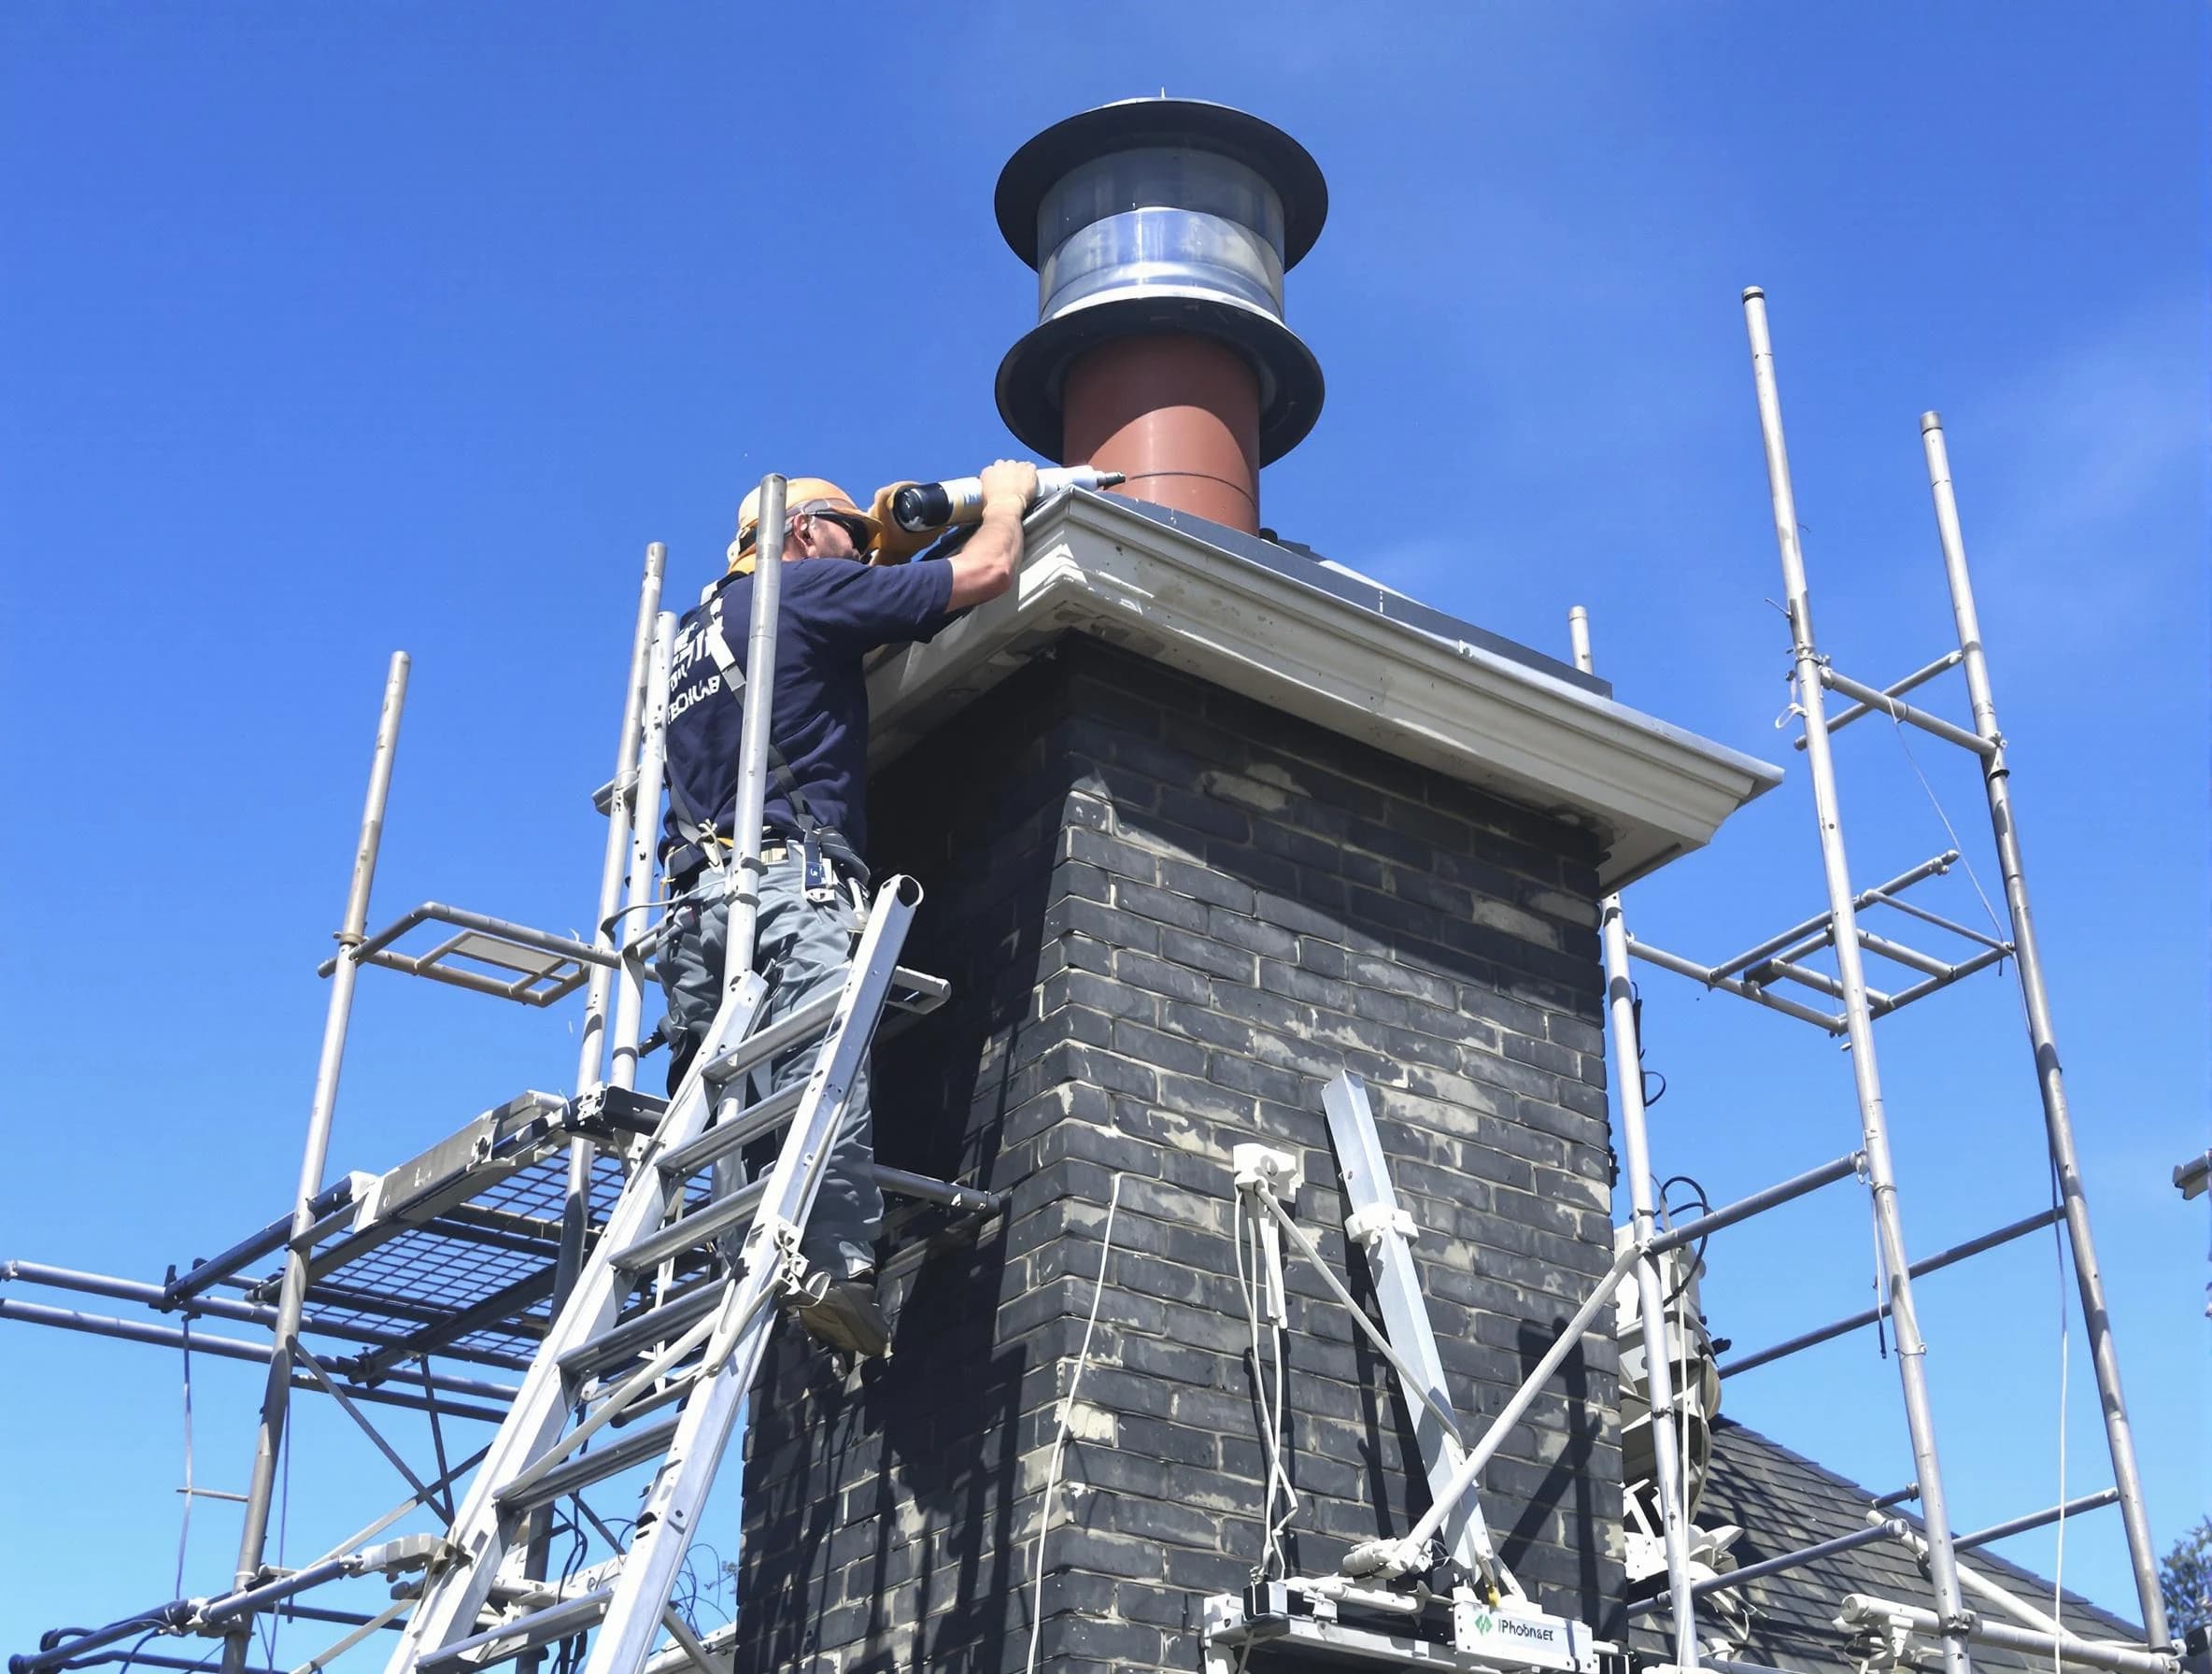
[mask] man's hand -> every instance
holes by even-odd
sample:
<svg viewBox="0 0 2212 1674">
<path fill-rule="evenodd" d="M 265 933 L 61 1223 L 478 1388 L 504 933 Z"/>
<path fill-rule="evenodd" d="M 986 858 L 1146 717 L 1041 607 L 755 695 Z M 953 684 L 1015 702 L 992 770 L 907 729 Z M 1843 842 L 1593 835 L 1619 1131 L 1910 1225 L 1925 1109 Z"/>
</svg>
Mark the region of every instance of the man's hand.
<svg viewBox="0 0 2212 1674">
<path fill-rule="evenodd" d="M 981 525 L 972 538 L 952 557 L 953 583 L 949 609 L 961 610 L 997 597 L 1010 587 L 1023 554 L 1022 516 L 1036 494 L 1039 477 L 1033 463 L 1001 459 L 979 474 L 984 503 Z"/>
<path fill-rule="evenodd" d="M 1033 464 L 1023 461 L 999 460 L 979 474 L 985 515 L 1000 506 L 1010 505 L 1018 518 L 1035 498 L 1038 490 L 1038 472 Z"/>
</svg>

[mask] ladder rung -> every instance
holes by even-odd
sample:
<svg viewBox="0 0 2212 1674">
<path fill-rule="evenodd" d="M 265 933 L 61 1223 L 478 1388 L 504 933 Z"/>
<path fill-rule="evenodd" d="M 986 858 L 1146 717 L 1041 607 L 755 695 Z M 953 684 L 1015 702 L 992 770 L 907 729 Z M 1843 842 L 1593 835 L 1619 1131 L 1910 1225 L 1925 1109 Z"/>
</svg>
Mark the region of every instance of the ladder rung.
<svg viewBox="0 0 2212 1674">
<path fill-rule="evenodd" d="M 952 986 L 947 979 L 899 965 L 893 972 L 893 993 L 887 998 L 886 1009 L 924 1014 L 940 1007 L 949 996 Z"/>
<path fill-rule="evenodd" d="M 498 1663 L 568 1636 L 601 1620 L 614 1595 L 610 1585 L 559 1603 L 422 1655 L 415 1665 L 418 1674 L 455 1674 Z M 490 1651 L 498 1646 L 497 1654 L 479 1657 L 473 1653 Z"/>
<path fill-rule="evenodd" d="M 750 1215 L 765 1185 L 766 1176 L 675 1221 L 608 1257 L 616 1268 L 637 1272 L 695 1246 Z M 875 1166 L 870 1170 L 879 1188 L 888 1194 L 938 1204 L 962 1213 L 988 1213 L 999 1208 L 999 1199 L 991 1193 L 919 1174 Z"/>
<path fill-rule="evenodd" d="M 670 1178 L 688 1176 L 785 1122 L 797 1108 L 806 1085 L 803 1080 L 715 1125 L 690 1142 L 659 1159 L 658 1166 Z"/>
<path fill-rule="evenodd" d="M 843 986 L 832 987 L 783 1018 L 759 1030 L 708 1061 L 701 1072 L 710 1086 L 725 1084 L 761 1063 L 821 1032 L 830 1021 L 843 996 Z"/>
<path fill-rule="evenodd" d="M 840 996 L 839 990 L 833 989 L 710 1059 L 701 1072 L 710 1085 L 724 1084 L 777 1054 L 822 1032 L 832 1017 Z M 938 1009 L 951 993 L 948 980 L 899 966 L 891 974 L 895 992 L 886 1000 L 885 1010 L 925 1014 Z"/>
<path fill-rule="evenodd" d="M 612 1442 L 564 1462 L 519 1491 L 503 1488 L 495 1495 L 503 1511 L 509 1513 L 549 1504 L 565 1495 L 666 1452 L 679 1420 L 680 1413 L 653 1426 L 629 1431 Z"/>
<path fill-rule="evenodd" d="M 635 1272 L 659 1265 L 661 1261 L 701 1244 L 713 1236 L 750 1217 L 765 1188 L 766 1176 L 697 1211 L 685 1215 L 609 1256 L 616 1269 Z"/>
<path fill-rule="evenodd" d="M 559 1356 L 561 1375 L 573 1381 L 663 1341 L 672 1340 L 715 1307 L 727 1291 L 721 1279 L 710 1278 L 699 1282 L 661 1306 L 638 1313 Z"/>
</svg>

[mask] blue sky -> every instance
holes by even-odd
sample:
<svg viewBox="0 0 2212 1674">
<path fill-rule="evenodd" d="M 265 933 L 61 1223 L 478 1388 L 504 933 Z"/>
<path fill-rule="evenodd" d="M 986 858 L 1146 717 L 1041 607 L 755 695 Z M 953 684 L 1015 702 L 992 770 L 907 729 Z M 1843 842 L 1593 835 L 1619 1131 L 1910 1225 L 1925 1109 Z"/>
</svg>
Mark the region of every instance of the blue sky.
<svg viewBox="0 0 2212 1674">
<path fill-rule="evenodd" d="M 770 467 L 872 483 L 969 470 L 1009 445 L 989 393 L 997 358 L 1034 318 L 1034 279 L 996 235 L 989 189 L 1014 146 L 1073 109 L 1159 89 L 1241 105 L 1289 128 L 1328 172 L 1332 215 L 1287 304 L 1330 380 L 1320 426 L 1263 484 L 1268 523 L 1473 621 L 1557 652 L 1570 603 L 1591 607 L 1601 667 L 1629 702 L 1779 762 L 1786 645 L 1737 291 L 1767 288 L 1822 638 L 1841 665 L 1879 684 L 1935 656 L 1949 631 L 1915 420 L 1946 415 L 2123 1358 L 2162 1545 L 2207 1511 L 2206 1216 L 2166 1176 L 2206 1140 L 2206 22 L 2200 7 L 828 7 L 762 24 L 731 8 L 19 5 L 0 13 L 0 305 L 8 775 L 21 802 L 0 844 L 20 951 L 0 978 L 17 1044 L 1 1253 L 150 1278 L 280 1211 L 292 1185 L 323 999 L 312 973 L 340 904 L 384 659 L 398 645 L 417 658 L 376 915 L 432 897 L 559 929 L 588 915 L 600 840 L 585 794 L 605 777 L 642 546 L 668 540 L 676 594 L 713 574 L 743 491 Z M 0 1390 L 0 1639 L 170 1596 L 181 1469 L 177 1362 L 162 1352 L 1 1325 L 12 1374 Z M 2043 1204 L 2037 1115 L 2009 979 L 1985 978 L 1886 1025 L 1880 1040 L 1913 1251 L 1931 1252 Z M 1816 1036 L 1653 973 L 1645 986 L 1658 1159 L 1724 1199 L 1854 1146 L 1849 1070 Z M 2037 1239 L 1922 1287 L 1938 1422 L 1957 1522 L 1978 1525 L 2059 1497 L 2061 1295 L 2050 1243 Z M 364 981 L 333 1168 L 382 1168 L 514 1091 L 571 1074 L 573 1021 L 373 973 Z M 1715 959 L 1815 908 L 1820 885 L 1802 773 L 1720 841 L 1629 894 L 1638 933 Z M 1842 1190 L 1717 1241 L 1704 1302 L 1716 1329 L 1748 1347 L 1865 1304 L 1870 1271 L 1864 1210 Z M 1879 1490 L 1909 1477 L 1893 1369 L 1869 1344 L 1836 1345 L 1729 1384 L 1725 1410 Z M 1854 872 L 1871 882 L 1945 846 L 1939 802 L 1994 895 L 1975 775 L 1940 745 L 1866 724 L 1839 745 Z M 344 1502 L 291 1506 L 291 1554 L 385 1493 L 384 1466 L 326 1413 L 303 1422 L 300 1462 Z M 252 1380 L 200 1366 L 199 1480 L 242 1485 Z M 2106 1481 L 2078 1313 L 2071 1309 L 2066 1487 Z M 2069 1529 L 2066 1580 L 2133 1609 L 2110 1512 Z M 185 1586 L 221 1584 L 235 1512 L 202 1505 Z M 1978 920 L 1961 877 L 1928 900 Z M 2048 1537 L 2007 1548 L 2049 1572 Z"/>
</svg>

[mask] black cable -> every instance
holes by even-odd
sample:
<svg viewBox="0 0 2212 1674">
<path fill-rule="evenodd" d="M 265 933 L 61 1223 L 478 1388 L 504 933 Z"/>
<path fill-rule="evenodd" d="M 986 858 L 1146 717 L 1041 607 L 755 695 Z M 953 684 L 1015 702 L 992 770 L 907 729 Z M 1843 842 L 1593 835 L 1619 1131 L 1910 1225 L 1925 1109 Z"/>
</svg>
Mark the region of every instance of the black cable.
<svg viewBox="0 0 2212 1674">
<path fill-rule="evenodd" d="M 1664 1099 L 1667 1090 L 1667 1080 L 1662 1071 L 1644 1067 L 1645 1041 L 1642 1020 L 1643 1002 L 1639 986 L 1631 983 L 1632 1017 L 1638 1048 L 1638 1063 L 1647 1113 Z M 1650 1083 L 1653 1078 L 1658 1079 L 1657 1092 L 1651 1091 Z"/>
<path fill-rule="evenodd" d="M 119 1673 L 129 1668 L 138 1653 L 150 1639 L 158 1635 L 161 1630 L 157 1627 L 149 1631 L 135 1641 L 118 1666 Z M 88 1664 L 63 1664 L 64 1668 L 92 1666 Z"/>
<path fill-rule="evenodd" d="M 1703 1216 L 1712 1213 L 1709 1199 L 1700 1184 L 1687 1174 L 1678 1174 L 1661 1183 L 1657 1192 L 1667 1227 L 1672 1227 L 1676 1210 L 1666 1199 L 1668 1190 L 1679 1185 L 1688 1186 L 1694 1195 L 1693 1202 Z M 1685 1266 L 1682 1279 L 1665 1299 L 1663 1306 L 1671 1306 L 1686 1290 L 1701 1266 L 1709 1237 L 1709 1233 L 1698 1237 L 1693 1255 Z"/>
</svg>

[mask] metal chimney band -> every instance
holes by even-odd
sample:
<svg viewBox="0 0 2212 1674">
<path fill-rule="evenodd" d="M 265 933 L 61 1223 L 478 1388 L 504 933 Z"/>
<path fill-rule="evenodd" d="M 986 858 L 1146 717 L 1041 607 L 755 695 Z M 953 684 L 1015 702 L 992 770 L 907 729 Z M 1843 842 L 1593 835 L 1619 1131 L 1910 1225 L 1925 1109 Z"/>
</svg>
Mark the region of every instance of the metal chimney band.
<svg viewBox="0 0 2212 1674">
<path fill-rule="evenodd" d="M 1227 218 L 1162 206 L 1127 210 L 1086 225 L 1059 245 L 1040 269 L 1041 319 L 1051 319 L 1082 306 L 1147 291 L 1166 291 L 1254 308 L 1280 321 L 1283 286 L 1281 258 L 1258 233 Z"/>
</svg>

